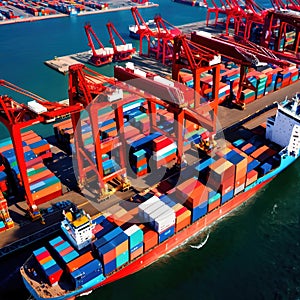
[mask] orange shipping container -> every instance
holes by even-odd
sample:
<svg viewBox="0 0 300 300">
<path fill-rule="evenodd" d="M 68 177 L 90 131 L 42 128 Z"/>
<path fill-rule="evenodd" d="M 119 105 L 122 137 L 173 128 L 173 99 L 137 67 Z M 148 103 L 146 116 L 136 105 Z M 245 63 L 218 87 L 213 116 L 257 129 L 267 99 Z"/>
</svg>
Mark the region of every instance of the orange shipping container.
<svg viewBox="0 0 300 300">
<path fill-rule="evenodd" d="M 191 224 L 191 217 L 188 217 L 186 218 L 180 222 L 178 223 L 176 223 L 175 227 L 175 231 L 177 232 L 187 226 Z"/>
<path fill-rule="evenodd" d="M 144 236 L 144 252 L 145 252 L 152 248 L 158 244 L 158 233 L 151 229 L 147 227 L 143 224 L 140 224 L 139 227 L 143 230 Z"/>
<path fill-rule="evenodd" d="M 118 256 L 128 250 L 129 246 L 128 244 L 128 240 L 126 241 L 125 241 L 116 247 L 116 256 Z"/>
<path fill-rule="evenodd" d="M 36 200 L 37 200 L 43 197 L 50 195 L 55 192 L 60 191 L 62 190 L 62 186 L 60 182 L 55 184 L 54 184 L 32 194 L 33 199 Z"/>
<path fill-rule="evenodd" d="M 143 254 L 143 247 L 142 247 L 138 248 L 138 249 L 131 253 L 130 254 L 130 260 L 132 260 Z"/>
<path fill-rule="evenodd" d="M 70 273 L 81 267 L 94 259 L 93 255 L 92 255 L 91 251 L 88 252 L 76 258 L 67 264 L 66 267 L 69 273 Z"/>
</svg>

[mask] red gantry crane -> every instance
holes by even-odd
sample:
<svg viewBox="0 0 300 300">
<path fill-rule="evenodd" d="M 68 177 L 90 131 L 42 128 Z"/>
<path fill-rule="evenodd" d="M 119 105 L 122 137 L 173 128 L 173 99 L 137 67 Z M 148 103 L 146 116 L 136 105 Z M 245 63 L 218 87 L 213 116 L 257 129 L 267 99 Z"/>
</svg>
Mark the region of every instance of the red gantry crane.
<svg viewBox="0 0 300 300">
<path fill-rule="evenodd" d="M 97 66 L 101 66 L 112 62 L 113 58 L 113 49 L 111 48 L 105 48 L 95 33 L 90 24 L 86 24 L 84 27 L 88 40 L 88 45 L 91 49 L 92 51 L 92 55 L 90 59 L 90 61 L 93 65 Z M 93 37 L 95 39 L 98 44 L 99 48 L 97 50 L 96 48 L 93 41 Z"/>
<path fill-rule="evenodd" d="M 193 32 L 191 35 L 191 40 L 198 45 L 204 45 L 215 51 L 220 55 L 229 59 L 241 66 L 240 71 L 240 81 L 239 86 L 236 97 L 236 104 L 240 105 L 243 109 L 245 104 L 240 101 L 242 91 L 245 88 L 249 88 L 252 86 L 247 81 L 246 74 L 247 76 L 247 70 L 249 67 L 257 65 L 261 61 L 267 63 L 271 63 L 283 68 L 288 67 L 290 63 L 277 57 L 270 51 L 253 43 L 249 42 L 245 43 L 245 42 L 238 43 L 233 39 L 226 36 L 222 39 L 221 37 L 210 36 L 207 34 L 201 34 Z"/>
<path fill-rule="evenodd" d="M 136 33 L 139 34 L 140 38 L 139 37 L 140 41 L 139 54 L 141 56 L 145 56 L 145 55 L 149 56 L 150 48 L 153 40 L 157 33 L 150 29 L 146 22 L 144 20 L 139 11 L 137 7 L 132 7 L 131 10 L 132 15 L 134 19 L 135 23 L 137 27 L 138 28 Z M 146 39 L 147 43 L 147 54 L 143 54 L 143 40 Z"/>
<path fill-rule="evenodd" d="M 116 61 L 124 61 L 132 58 L 132 55 L 135 53 L 136 49 L 132 47 L 132 44 L 130 43 L 127 44 L 116 29 L 112 22 L 110 22 L 106 24 L 109 34 L 110 38 L 110 42 L 112 45 L 114 53 L 113 56 L 113 60 Z M 116 45 L 114 34 L 118 37 L 121 42 L 121 45 Z"/>
<path fill-rule="evenodd" d="M 155 53 L 156 59 L 161 61 L 164 65 L 165 64 L 172 61 L 174 36 L 181 34 L 181 31 L 173 25 L 168 22 L 165 20 L 160 16 L 155 16 L 154 20 L 156 24 L 157 28 L 155 39 L 156 46 L 151 48 L 150 51 Z"/>
<path fill-rule="evenodd" d="M 82 105 L 78 103 L 71 105 L 67 105 L 48 101 L 5 80 L 0 80 L 0 86 L 11 90 L 25 96 L 31 100 L 27 105 L 25 104 L 19 103 L 7 95 L 0 95 L 0 122 L 4 124 L 10 133 L 20 174 L 24 189 L 24 196 L 28 206 L 28 214 L 32 220 L 39 219 L 41 218 L 37 205 L 31 193 L 27 172 L 27 166 L 24 157 L 23 145 L 22 144 L 21 130 L 29 126 L 40 123 L 45 124 L 55 121 L 57 117 L 60 118 L 75 112 L 79 113 L 82 109 Z"/>
<path fill-rule="evenodd" d="M 201 112 L 202 106 L 200 105 L 201 99 L 199 99 L 200 91 L 200 77 L 203 72 L 211 70 L 213 75 L 212 84 L 212 95 L 213 100 L 210 104 L 212 111 L 208 113 L 213 120 L 213 125 L 212 132 L 216 132 L 216 124 L 215 119 L 217 115 L 218 105 L 218 96 L 220 77 L 220 66 L 221 60 L 217 52 L 206 47 L 198 45 L 187 39 L 185 35 L 179 35 L 174 38 L 174 48 L 172 68 L 172 76 L 173 80 L 179 81 L 179 73 L 181 69 L 190 69 L 193 75 L 195 95 L 194 98 L 194 109 L 201 115 L 205 116 L 208 112 Z"/>
</svg>

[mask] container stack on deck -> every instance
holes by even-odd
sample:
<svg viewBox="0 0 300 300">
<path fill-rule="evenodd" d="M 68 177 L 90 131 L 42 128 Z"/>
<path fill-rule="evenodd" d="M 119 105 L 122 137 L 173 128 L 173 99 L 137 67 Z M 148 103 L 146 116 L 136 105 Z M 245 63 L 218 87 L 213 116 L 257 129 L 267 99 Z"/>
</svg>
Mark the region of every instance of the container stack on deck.
<svg viewBox="0 0 300 300">
<path fill-rule="evenodd" d="M 21 134 L 23 145 L 24 156 L 27 169 L 28 180 L 32 197 L 36 202 L 38 204 L 48 201 L 62 194 L 62 186 L 60 181 L 44 164 L 43 160 L 51 158 L 52 154 L 49 143 L 44 139 L 43 139 L 31 130 Z M 10 138 L 7 138 L 0 141 L 1 151 L 0 155 L 6 167 L 5 169 L 5 173 L 1 173 L 3 179 L 2 181 L 2 190 L 7 192 L 9 187 L 9 193 L 19 196 L 22 193 L 23 185 L 12 142 Z"/>
</svg>

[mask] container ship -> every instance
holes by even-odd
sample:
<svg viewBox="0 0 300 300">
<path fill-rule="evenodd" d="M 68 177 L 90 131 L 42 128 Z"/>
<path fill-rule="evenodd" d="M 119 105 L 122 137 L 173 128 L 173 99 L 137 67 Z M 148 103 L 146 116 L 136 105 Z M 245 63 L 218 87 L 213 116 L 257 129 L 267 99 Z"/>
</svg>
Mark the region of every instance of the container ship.
<svg viewBox="0 0 300 300">
<path fill-rule="evenodd" d="M 280 173 L 298 159 L 300 148 L 300 102 L 297 95 L 291 99 L 286 99 L 277 104 L 276 114 L 268 118 L 264 124 L 252 130 L 238 129 L 237 134 L 227 138 L 221 143 L 217 138 L 213 150 L 207 150 L 207 133 L 198 129 L 186 133 L 187 137 L 193 140 L 193 144 L 198 150 L 198 155 L 194 163 L 186 166 L 181 172 L 175 171 L 155 186 L 113 205 L 109 210 L 91 218 L 89 214 L 74 205 L 64 212 L 64 219 L 61 223 L 61 233 L 34 251 L 20 269 L 23 281 L 30 294 L 36 299 L 73 299 L 145 268 L 189 239 L 248 200 Z M 145 134 L 135 134 L 135 137 L 127 140 L 131 165 L 136 176 L 142 176 L 149 171 L 149 153 L 151 152 L 152 166 L 160 167 L 164 163 L 172 161 L 176 155 L 176 143 L 158 131 Z M 107 160 L 108 168 L 114 168 L 114 164 Z M 134 116 L 134 109 L 130 111 Z M 136 124 L 140 120 L 135 119 Z"/>
</svg>

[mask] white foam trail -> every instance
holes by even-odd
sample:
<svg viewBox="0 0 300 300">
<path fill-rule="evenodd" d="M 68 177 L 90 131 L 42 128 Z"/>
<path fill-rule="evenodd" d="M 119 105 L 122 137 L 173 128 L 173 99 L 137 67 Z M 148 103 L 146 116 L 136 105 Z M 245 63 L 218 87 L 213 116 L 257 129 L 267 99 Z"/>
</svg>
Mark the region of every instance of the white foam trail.
<svg viewBox="0 0 300 300">
<path fill-rule="evenodd" d="M 202 242 L 198 245 L 190 245 L 191 248 L 199 249 L 203 247 L 206 243 L 207 242 L 209 237 L 209 233 L 208 233 L 204 241 Z"/>
</svg>

